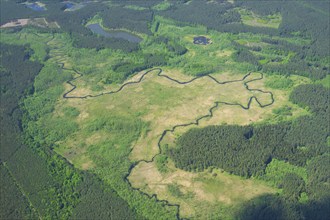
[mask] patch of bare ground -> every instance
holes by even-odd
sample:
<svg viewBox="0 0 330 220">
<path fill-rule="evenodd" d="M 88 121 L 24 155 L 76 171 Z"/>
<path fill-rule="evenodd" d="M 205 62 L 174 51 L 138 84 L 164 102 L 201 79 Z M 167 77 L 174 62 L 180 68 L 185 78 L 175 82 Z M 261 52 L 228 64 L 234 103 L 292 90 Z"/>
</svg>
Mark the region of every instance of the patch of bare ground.
<svg viewBox="0 0 330 220">
<path fill-rule="evenodd" d="M 20 26 L 24 26 L 28 24 L 30 19 L 18 19 L 11 21 L 5 24 L 1 25 L 1 28 L 7 28 Z"/>
</svg>

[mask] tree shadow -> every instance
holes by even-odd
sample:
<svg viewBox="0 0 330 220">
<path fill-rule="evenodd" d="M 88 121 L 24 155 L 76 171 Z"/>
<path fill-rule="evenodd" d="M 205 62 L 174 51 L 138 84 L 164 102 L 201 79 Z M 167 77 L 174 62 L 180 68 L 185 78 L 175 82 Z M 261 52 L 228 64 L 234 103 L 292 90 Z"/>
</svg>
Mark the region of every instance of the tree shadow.
<svg viewBox="0 0 330 220">
<path fill-rule="evenodd" d="M 304 204 L 302 204 L 296 201 L 291 201 L 284 198 L 278 195 L 262 195 L 247 202 L 243 204 L 239 211 L 238 211 L 234 219 L 247 220 L 291 220 L 300 219 L 325 220 L 330 219 L 330 198 L 329 196 L 316 200 L 312 200 Z"/>
</svg>

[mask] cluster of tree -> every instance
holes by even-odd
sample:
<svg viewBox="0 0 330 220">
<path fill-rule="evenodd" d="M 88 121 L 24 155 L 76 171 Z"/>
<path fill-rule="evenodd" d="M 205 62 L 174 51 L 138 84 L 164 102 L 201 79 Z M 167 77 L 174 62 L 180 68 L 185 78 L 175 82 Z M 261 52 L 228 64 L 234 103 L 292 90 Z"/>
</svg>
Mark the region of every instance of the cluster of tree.
<svg viewBox="0 0 330 220">
<path fill-rule="evenodd" d="M 318 200 L 313 200 L 306 203 L 298 203 L 287 199 L 281 196 L 275 195 L 262 195 L 251 200 L 245 203 L 241 206 L 241 210 L 236 214 L 235 219 L 256 220 L 262 220 L 266 219 L 273 220 L 280 220 L 284 219 L 291 220 L 306 219 L 321 220 L 328 219 L 330 215 L 329 209 L 330 200 L 328 196 Z"/>
<path fill-rule="evenodd" d="M 280 27 L 280 31 L 282 35 L 289 35 L 293 32 L 300 32 L 301 35 L 307 37 L 311 36 L 313 40 L 307 53 L 310 58 L 321 58 L 325 56 L 329 56 L 329 51 L 328 49 L 330 44 L 328 38 L 330 29 L 328 19 L 329 21 L 329 14 L 327 9 L 329 8 L 329 2 L 323 2 L 323 6 L 314 8 L 318 3 L 315 4 L 315 1 L 307 0 L 304 5 L 294 1 L 284 2 L 286 3 L 283 7 L 283 21 Z"/>
<path fill-rule="evenodd" d="M 125 52 L 130 52 L 135 51 L 139 49 L 139 47 L 137 43 L 130 42 L 126 40 L 117 38 L 106 38 L 102 36 L 88 35 L 82 35 L 78 33 L 73 33 L 72 36 L 73 40 L 73 44 L 75 47 L 82 48 L 86 48 L 100 50 L 105 48 L 109 48 L 117 50 L 122 50 Z"/>
<path fill-rule="evenodd" d="M 236 22 L 240 22 L 240 14 L 232 9 L 234 8 L 233 4 L 226 1 L 211 1 L 213 2 L 207 1 L 195 0 L 188 3 L 190 4 L 182 4 L 183 2 L 178 3 L 173 7 L 171 7 L 167 10 L 159 12 L 160 15 L 168 17 L 182 22 L 186 22 L 194 24 L 201 24 L 213 29 L 219 30 L 219 27 L 224 24 Z"/>
<path fill-rule="evenodd" d="M 128 207 L 127 203 L 121 198 L 111 189 L 107 189 L 103 182 L 93 175 L 89 173 L 85 172 L 82 175 L 82 181 L 77 187 L 80 194 L 80 201 L 74 209 L 72 214 L 71 219 L 142 219 L 132 209 Z"/>
<path fill-rule="evenodd" d="M 86 6 L 76 11 L 68 12 L 64 12 L 62 9 L 63 4 L 55 2 L 56 3 L 47 3 L 48 12 L 47 17 L 50 21 L 56 21 L 60 26 L 62 31 L 69 33 L 78 33 L 82 35 L 92 35 L 92 33 L 89 29 L 84 26 L 88 19 L 92 18 L 97 12 L 104 10 L 104 6 L 103 8 L 101 4 L 92 3 L 88 4 L 88 7 Z"/>
<path fill-rule="evenodd" d="M 300 46 L 281 40 L 275 40 L 271 38 L 263 38 L 261 41 L 272 45 L 262 48 L 257 46 L 251 47 L 246 46 L 233 42 L 233 45 L 237 48 L 237 52 L 234 53 L 234 59 L 238 62 L 247 62 L 253 64 L 258 70 L 262 70 L 267 73 L 274 74 L 272 73 L 287 76 L 294 74 L 304 76 L 316 80 L 324 78 L 328 73 L 329 69 L 326 63 L 322 63 L 322 60 L 315 60 L 313 61 L 307 60 L 308 47 Z M 279 55 L 286 55 L 291 52 L 293 52 L 296 54 L 286 63 L 279 63 L 283 60 L 280 57 L 276 58 L 269 63 L 265 64 L 260 64 L 260 60 L 264 59 L 264 57 L 255 55 L 250 51 L 263 51 L 264 49 L 273 51 L 272 55 L 278 54 Z"/>
<path fill-rule="evenodd" d="M 178 43 L 179 39 L 171 39 L 167 37 L 161 36 L 156 36 L 152 43 L 160 44 L 164 44 L 165 45 L 167 50 L 170 52 L 174 53 L 176 55 L 182 55 L 186 53 L 187 51 L 187 49 L 183 46 Z"/>
<path fill-rule="evenodd" d="M 227 1 L 219 0 L 218 1 L 196 0 L 186 1 L 188 0 L 183 0 L 181 1 L 172 1 L 173 6 L 164 11 L 159 12 L 155 12 L 162 16 L 168 17 L 176 20 L 178 25 L 185 25 L 186 23 L 195 24 L 200 24 L 206 26 L 207 28 L 216 30 L 221 32 L 240 33 L 245 32 L 258 33 L 270 35 L 278 35 L 278 30 L 273 28 L 248 26 L 241 23 L 241 17 L 239 13 L 235 8 L 242 5 L 236 2 L 232 4 Z M 188 4 L 184 4 L 188 2 Z"/>
<path fill-rule="evenodd" d="M 258 59 L 254 54 L 247 49 L 243 48 L 239 48 L 233 55 L 235 61 L 240 62 L 247 62 L 253 64 L 259 71 L 261 67 L 259 64 Z"/>
<path fill-rule="evenodd" d="M 17 136 L 20 132 L 21 128 L 20 120 L 22 113 L 17 107 L 19 101 L 26 91 L 33 92 L 32 84 L 35 77 L 43 66 L 39 63 L 28 60 L 32 52 L 28 47 L 16 46 L 4 44 L 1 44 L 1 55 L 0 60 L 1 66 L 0 70 L 1 102 L 0 120 L 2 125 L 0 129 L 1 137 L 0 160 L 5 161 L 15 152 L 20 145 Z"/>
<path fill-rule="evenodd" d="M 270 73 L 274 72 L 283 75 L 288 75 L 293 74 L 300 75 L 314 79 L 320 79 L 324 78 L 328 74 L 329 70 L 328 64 L 323 62 L 323 59 L 319 59 L 318 56 L 312 57 L 309 55 L 313 49 L 313 46 L 298 46 L 283 40 L 276 40 L 269 38 L 263 38 L 262 41 L 269 44 L 274 45 L 277 50 L 280 50 L 288 53 L 290 51 L 296 54 L 290 59 L 288 63 L 279 65 L 274 63 L 270 64 L 263 65 L 263 70 Z"/>
<path fill-rule="evenodd" d="M 329 42 L 328 38 L 329 28 L 329 12 L 325 9 L 329 8 L 329 2 L 322 1 L 307 0 L 303 2 L 297 1 L 264 1 L 260 2 L 254 1 L 235 1 L 237 6 L 243 6 L 261 15 L 268 15 L 280 12 L 282 16 L 282 22 L 279 28 L 279 34 L 287 36 L 291 36 L 292 33 L 298 33 L 300 36 L 313 38 L 310 47 L 306 51 L 306 55 L 311 59 L 318 59 L 329 55 Z"/>
<path fill-rule="evenodd" d="M 167 64 L 167 60 L 165 56 L 161 54 L 141 54 L 141 55 L 144 59 L 145 60 L 141 63 L 128 62 L 122 61 L 124 62 L 119 62 L 116 64 L 112 66 L 112 71 L 113 69 L 114 73 L 110 75 L 108 75 L 104 81 L 104 83 L 108 84 L 115 83 L 121 83 L 130 76 L 135 73 L 146 69 L 158 66 L 163 66 Z"/>
<path fill-rule="evenodd" d="M 130 9 L 122 7 L 111 7 L 106 10 L 104 10 L 101 14 L 102 19 L 103 17 L 103 23 L 106 27 L 116 29 L 124 28 L 133 31 L 150 35 L 151 33 L 150 28 L 150 24 L 153 18 L 153 12 L 150 10 L 142 10 L 144 11 Z"/>
<path fill-rule="evenodd" d="M 306 167 L 307 173 L 307 182 L 300 176 L 294 173 L 287 173 L 285 174 L 280 187 L 283 189 L 282 195 L 267 195 L 258 197 L 247 202 L 242 206 L 241 210 L 237 215 L 238 219 L 308 219 L 320 219 L 318 220 L 328 219 L 330 215 L 329 204 L 330 206 L 330 190 L 329 192 L 330 178 L 328 168 L 330 161 L 330 157 L 327 153 L 323 155 L 318 156 L 309 161 Z M 303 202 L 299 201 L 303 198 Z"/>
<path fill-rule="evenodd" d="M 116 83 L 121 83 L 131 75 L 137 72 L 150 68 L 158 66 L 163 66 L 167 64 L 168 58 L 165 54 L 159 53 L 154 54 L 137 52 L 140 53 L 140 58 L 143 58 L 143 62 L 135 63 L 133 62 L 121 61 L 117 63 L 112 66 L 113 73 L 108 75 L 103 82 L 107 84 Z M 149 44 L 163 44 L 166 48 L 168 52 L 169 56 L 183 55 L 188 51 L 185 47 L 178 43 L 179 39 L 172 39 L 165 37 L 161 36 L 157 36 L 150 41 Z"/>
<path fill-rule="evenodd" d="M 72 208 L 78 201 L 78 195 L 75 191 L 74 186 L 80 180 L 76 174 L 74 177 L 72 170 L 62 170 L 52 161 L 57 170 L 56 171 L 56 175 L 52 175 L 51 170 L 51 160 L 47 161 L 48 158 L 41 157 L 38 153 L 25 145 L 24 145 L 7 161 L 7 165 L 14 177 L 17 183 L 26 195 L 33 206 L 37 211 L 40 217 L 55 218 L 67 218 L 70 214 Z M 67 174 L 63 172 L 67 171 Z"/>
<path fill-rule="evenodd" d="M 149 8 L 153 6 L 162 2 L 164 1 L 162 0 L 155 0 L 151 1 L 145 0 L 113 0 L 112 2 L 116 5 L 125 6 L 129 5 L 133 5 L 145 8 Z"/>
<path fill-rule="evenodd" d="M 290 99 L 291 101 L 304 107 L 308 106 L 314 113 L 319 113 L 326 114 L 327 111 L 329 111 L 329 89 L 324 87 L 321 85 L 306 84 L 308 85 L 301 85 L 295 88 L 295 89 L 290 95 Z"/>
<path fill-rule="evenodd" d="M 274 158 L 290 162 L 292 164 L 300 166 L 306 166 L 307 161 L 317 156 L 328 152 L 327 139 L 330 133 L 329 128 L 329 89 L 325 88 L 320 85 L 302 85 L 295 89 L 290 98 L 293 102 L 303 106 L 308 106 L 313 113 L 311 116 L 304 116 L 297 119 L 292 122 L 284 122 L 277 124 L 254 126 L 240 126 L 234 125 L 212 126 L 200 129 L 193 129 L 182 135 L 177 142 L 178 148 L 172 149 L 168 152 L 170 156 L 175 162 L 177 167 L 190 171 L 199 170 L 203 170 L 211 166 L 221 168 L 231 173 L 246 177 L 262 175 L 267 165 Z"/>
</svg>

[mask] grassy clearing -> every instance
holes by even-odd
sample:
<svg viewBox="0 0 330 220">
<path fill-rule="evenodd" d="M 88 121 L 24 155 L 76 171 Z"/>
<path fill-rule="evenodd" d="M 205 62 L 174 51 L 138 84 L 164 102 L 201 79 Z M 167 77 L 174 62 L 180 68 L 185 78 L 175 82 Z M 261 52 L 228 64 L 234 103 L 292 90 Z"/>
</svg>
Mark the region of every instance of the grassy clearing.
<svg viewBox="0 0 330 220">
<path fill-rule="evenodd" d="M 209 217 L 207 213 L 212 213 L 216 206 L 221 211 L 221 215 L 230 218 L 235 207 L 241 203 L 262 194 L 277 192 L 266 183 L 251 179 L 247 180 L 234 176 L 223 173 L 219 170 L 207 171 L 200 173 L 192 173 L 183 171 L 175 168 L 171 161 L 168 161 L 163 164 L 166 168 L 160 170 L 156 163 L 141 163 L 134 169 L 129 178 L 134 187 L 137 187 L 150 194 L 157 194 L 159 198 L 168 200 L 181 205 L 181 216 L 189 218 L 204 219 Z M 273 110 L 289 104 L 292 108 L 292 115 L 288 116 L 285 120 L 289 120 L 304 114 L 308 114 L 308 112 L 294 105 L 288 101 L 289 89 L 286 91 L 272 89 L 276 101 L 273 105 L 262 109 L 254 101 L 249 110 L 245 110 L 237 106 L 220 105 L 214 112 L 214 117 L 200 121 L 199 127 L 221 124 L 240 124 L 263 123 L 266 121 L 271 122 L 275 115 Z M 167 145 L 171 147 L 175 146 L 175 139 L 181 135 L 182 133 L 196 126 L 188 126 L 190 127 L 179 128 L 174 132 L 166 135 L 162 142 L 162 146 Z M 264 80 L 249 83 L 250 88 L 256 88 L 266 90 L 270 89 L 265 87 Z M 299 84 L 306 83 L 307 78 L 299 77 L 291 77 L 293 87 Z M 216 76 L 220 81 L 222 77 L 227 80 L 231 79 L 237 75 L 222 74 Z M 270 166 L 268 170 L 271 176 L 276 171 Z M 259 77 L 259 74 L 255 73 L 248 80 Z M 275 123 L 282 119 L 276 118 L 272 121 Z M 292 169 L 283 167 L 282 171 Z M 176 71 L 173 75 L 178 75 Z M 271 80 L 266 77 L 266 81 Z M 257 98 L 262 100 L 262 96 Z M 271 181 L 269 177 L 266 181 Z"/>
<path fill-rule="evenodd" d="M 216 101 L 222 101 L 247 105 L 248 99 L 254 94 L 246 89 L 242 82 L 238 82 L 222 85 L 217 84 L 208 78 L 201 78 L 187 85 L 182 85 L 176 84 L 162 77 L 150 76 L 150 78 L 146 79 L 139 89 L 139 95 L 136 94 L 134 99 L 141 100 L 140 103 L 144 101 L 148 107 L 142 118 L 150 124 L 150 130 L 145 137 L 141 137 L 135 144 L 132 153 L 131 159 L 137 160 L 142 159 L 149 159 L 158 152 L 157 143 L 163 131 L 167 129 L 171 129 L 174 125 L 189 123 L 194 121 L 199 117 L 208 114 L 208 109 L 212 107 Z M 223 74 L 225 80 L 236 78 L 238 77 Z M 264 99 L 264 103 L 270 102 L 267 94 Z M 185 76 L 176 71 L 175 75 L 184 78 Z M 265 96 L 259 92 L 256 95 Z M 145 98 L 136 98 L 141 95 Z M 130 105 L 131 108 L 135 105 Z"/>
<path fill-rule="evenodd" d="M 251 26 L 261 27 L 278 28 L 282 20 L 282 18 L 280 13 L 266 16 L 261 16 L 256 14 L 249 10 L 245 9 L 239 9 L 238 12 L 240 13 L 243 24 Z"/>
<path fill-rule="evenodd" d="M 140 11 L 144 10 L 148 9 L 147 8 L 135 5 L 125 5 L 124 8 L 126 8 Z"/>
<path fill-rule="evenodd" d="M 65 100 L 71 104 L 82 112 L 88 111 L 87 115 L 95 114 L 95 112 L 106 112 L 111 115 L 115 115 L 119 114 L 140 118 L 149 125 L 148 131 L 145 135 L 140 137 L 133 145 L 133 150 L 131 156 L 132 160 L 149 159 L 158 152 L 157 142 L 160 136 L 165 129 L 169 129 L 178 124 L 188 123 L 203 115 L 207 114 L 209 108 L 213 106 L 215 101 L 223 101 L 247 105 L 248 100 L 252 95 L 265 96 L 263 102 L 269 102 L 269 97 L 268 95 L 247 91 L 242 82 L 236 82 L 224 85 L 220 85 L 208 78 L 204 77 L 186 85 L 181 85 L 173 82 L 165 78 L 156 75 L 157 71 L 146 76 L 141 84 L 130 85 L 126 87 L 119 93 L 104 96 L 94 99 L 88 99 L 88 101 L 72 100 Z M 174 70 L 172 74 L 170 70 L 165 70 L 164 74 L 168 74 L 178 79 L 186 80 L 187 76 L 183 75 L 180 71 Z M 224 74 L 218 80 L 240 79 L 243 76 Z M 253 77 L 259 77 L 258 73 L 256 76 L 251 75 L 247 80 L 253 79 Z"/>
<path fill-rule="evenodd" d="M 264 91 L 272 91 L 275 101 L 272 105 L 261 109 L 254 99 L 249 110 L 245 110 L 239 106 L 231 106 L 220 104 L 218 108 L 214 109 L 212 118 L 206 118 L 200 121 L 198 127 L 205 127 L 210 125 L 231 124 L 247 125 L 253 123 L 276 123 L 287 120 L 292 120 L 303 115 L 307 115 L 310 113 L 305 109 L 303 109 L 289 101 L 289 94 L 295 86 L 308 83 L 310 80 L 304 77 L 296 76 L 292 76 L 289 78 L 292 82 L 291 87 L 284 90 L 282 89 L 276 89 L 270 88 L 265 85 L 269 81 L 273 81 L 273 76 L 264 76 L 263 80 L 251 82 L 248 84 L 251 89 L 260 89 Z M 175 139 L 188 130 L 197 127 L 195 124 L 190 126 L 177 128 L 173 133 L 169 133 L 163 140 L 162 145 L 167 144 L 170 146 L 174 146 Z M 250 93 L 256 96 L 261 103 L 265 103 L 269 102 L 269 96 L 261 93 Z M 219 80 L 229 80 L 238 75 L 223 74 L 221 75 L 213 75 Z M 283 114 L 282 108 L 290 108 L 289 114 Z M 254 73 L 250 79 L 254 77 L 259 77 L 259 73 Z"/>
<path fill-rule="evenodd" d="M 52 37 L 52 35 L 48 33 L 39 33 L 38 35 L 34 34 L 35 30 L 31 28 L 25 28 L 20 31 L 21 32 L 14 33 L 10 33 L 10 32 L 3 29 L 1 29 L 1 37 L 0 39 L 2 43 L 11 44 L 25 45 L 25 44 L 29 43 L 34 52 L 31 57 L 30 59 L 32 60 L 36 60 L 40 62 L 43 62 L 47 54 L 46 47 L 47 49 L 46 42 L 48 42 Z"/>
<path fill-rule="evenodd" d="M 325 87 L 330 88 L 330 75 L 327 75 L 326 77 L 318 82 L 316 83 L 319 83 L 323 85 Z"/>
<path fill-rule="evenodd" d="M 172 165 L 169 165 L 170 172 L 165 173 L 160 173 L 157 169 L 155 163 L 146 163 L 142 162 L 133 171 L 129 178 L 130 182 L 135 186 L 150 194 L 156 193 L 160 199 L 165 199 L 177 204 L 180 204 L 180 215 L 185 218 L 204 219 L 210 213 L 214 212 L 214 207 L 220 208 L 223 212 L 231 207 L 241 203 L 262 194 L 269 193 L 275 193 L 276 191 L 270 187 L 259 181 L 250 179 L 248 180 L 222 172 L 215 169 L 198 173 L 193 173 L 184 171 L 177 169 Z"/>
<path fill-rule="evenodd" d="M 272 185 L 272 186 L 277 187 L 281 184 L 283 183 L 284 176 L 288 173 L 294 173 L 301 177 L 306 181 L 307 181 L 307 173 L 305 168 L 292 165 L 286 162 L 274 159 L 273 159 L 271 163 L 267 166 L 266 170 L 265 175 L 260 178 L 266 181 Z"/>
<path fill-rule="evenodd" d="M 175 22 L 169 19 L 157 16 L 155 18 L 155 22 L 159 22 L 159 26 L 156 35 L 165 36 L 175 40 L 177 42 L 186 48 L 187 48 L 188 52 L 181 56 L 173 57 L 169 59 L 169 66 L 173 68 L 182 68 L 185 74 L 190 75 L 195 75 L 207 72 L 215 72 L 232 70 L 233 72 L 244 73 L 254 68 L 248 64 L 236 63 L 230 55 L 235 51 L 232 41 L 235 37 L 231 34 L 207 30 L 204 26 L 177 26 Z M 199 45 L 193 44 L 193 38 L 198 35 L 202 35 L 211 39 L 213 43 L 208 45 Z M 145 45 L 144 50 L 148 51 L 155 47 L 153 44 L 150 46 Z"/>
<path fill-rule="evenodd" d="M 58 143 L 59 147 L 55 150 L 67 158 L 78 167 L 82 169 L 90 169 L 97 173 L 110 184 L 118 190 L 123 186 L 118 181 L 127 171 L 129 165 L 128 154 L 131 160 L 149 159 L 158 153 L 157 142 L 163 130 L 171 128 L 178 124 L 188 123 L 203 115 L 207 114 L 209 108 L 217 101 L 224 101 L 245 104 L 252 95 L 259 95 L 248 91 L 244 86 L 243 82 L 238 82 L 222 85 L 217 84 L 208 78 L 201 78 L 188 85 L 179 85 L 163 77 L 157 76 L 155 71 L 143 80 L 140 84 L 136 84 L 126 87 L 119 93 L 103 96 L 98 98 L 82 100 L 78 99 L 60 100 L 56 112 L 67 111 L 68 106 L 76 108 L 79 114 L 74 120 L 79 124 L 80 131 L 73 134 L 65 141 Z M 159 188 L 152 188 L 148 182 L 138 180 L 133 182 L 144 183 L 145 187 L 151 187 L 149 192 L 160 193 L 159 198 L 171 199 L 170 202 L 182 202 L 182 216 L 198 216 L 201 208 L 209 212 L 220 204 L 224 207 L 235 205 L 235 193 L 232 198 L 218 194 L 214 196 L 210 190 L 218 190 L 208 178 L 212 176 L 201 176 L 190 174 L 191 178 L 186 179 L 188 173 L 176 170 L 172 167 L 168 173 L 173 180 L 166 185 L 157 184 L 164 192 L 158 192 Z M 169 184 L 177 184 L 183 196 L 179 201 L 174 195 L 172 199 L 163 196 L 168 194 L 168 188 Z M 176 79 L 187 80 L 192 77 L 184 75 L 179 69 L 173 70 L 167 68 L 163 72 Z M 224 73 L 215 77 L 221 81 L 240 79 L 243 75 Z M 132 176 L 143 177 L 143 173 L 153 176 L 146 171 L 138 168 L 133 170 Z M 245 190 L 247 199 L 264 192 L 258 191 L 248 194 L 251 188 L 247 187 Z M 247 78 L 246 81 L 259 77 L 261 75 L 256 73 Z M 208 209 L 199 201 L 204 201 L 209 204 Z M 126 197 L 126 192 L 120 190 L 119 195 Z M 192 185 L 186 189 L 180 185 Z M 111 168 L 116 169 L 115 173 L 111 172 Z M 257 185 L 261 189 L 268 191 L 261 186 Z M 173 177 L 182 175 L 179 179 Z M 197 188 L 192 192 L 190 188 Z M 158 172 L 156 168 L 149 168 L 154 170 Z M 109 122 L 111 126 L 107 129 Z M 245 185 L 247 181 L 240 184 Z M 265 101 L 269 101 L 266 96 Z M 129 154 L 132 147 L 133 151 Z M 158 178 L 162 182 L 162 178 Z M 193 187 L 192 182 L 195 182 Z"/>
<path fill-rule="evenodd" d="M 165 10 L 172 6 L 172 5 L 171 3 L 167 1 L 164 1 L 152 7 L 153 10 L 157 10 L 160 11 Z"/>
</svg>

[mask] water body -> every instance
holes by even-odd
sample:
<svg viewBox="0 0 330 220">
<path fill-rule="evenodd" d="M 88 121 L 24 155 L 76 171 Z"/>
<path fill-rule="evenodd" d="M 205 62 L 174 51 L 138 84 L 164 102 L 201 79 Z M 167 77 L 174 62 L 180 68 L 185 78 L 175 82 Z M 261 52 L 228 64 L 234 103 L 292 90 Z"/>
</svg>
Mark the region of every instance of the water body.
<svg viewBox="0 0 330 220">
<path fill-rule="evenodd" d="M 68 2 L 64 2 L 63 1 L 64 5 L 61 9 L 64 11 L 75 11 L 80 9 L 86 6 L 86 5 L 90 2 L 86 1 L 81 3 Z"/>
<path fill-rule="evenodd" d="M 98 24 L 91 24 L 87 26 L 92 32 L 103 36 L 109 38 L 118 38 L 126 40 L 130 42 L 137 43 L 141 42 L 143 40 L 137 36 L 127 32 L 123 31 L 106 31 Z"/>
<path fill-rule="evenodd" d="M 198 37 L 194 37 L 193 43 L 195 44 L 202 45 L 206 45 L 211 43 L 211 40 L 210 39 L 205 37 L 206 36 L 196 36 Z"/>
<path fill-rule="evenodd" d="M 28 3 L 24 5 L 27 5 L 25 6 L 35 11 L 44 11 L 47 9 L 45 7 L 40 5 L 36 3 Z"/>
<path fill-rule="evenodd" d="M 65 3 L 64 9 L 71 9 L 74 5 L 74 4 L 70 2 L 66 2 L 68 3 Z"/>
</svg>

